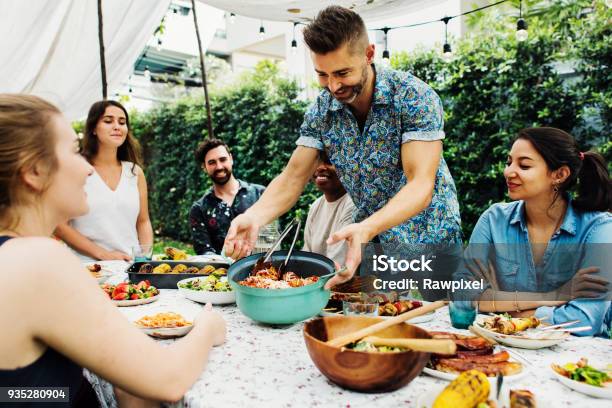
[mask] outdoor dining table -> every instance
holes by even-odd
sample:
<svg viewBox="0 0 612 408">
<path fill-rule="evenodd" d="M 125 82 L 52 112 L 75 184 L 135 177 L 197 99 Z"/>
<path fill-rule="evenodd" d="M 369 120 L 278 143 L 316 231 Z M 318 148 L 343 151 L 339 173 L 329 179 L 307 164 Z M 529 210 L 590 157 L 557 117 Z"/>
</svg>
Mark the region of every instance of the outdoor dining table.
<svg viewBox="0 0 612 408">
<path fill-rule="evenodd" d="M 416 404 L 420 396 L 426 393 L 439 392 L 448 382 L 422 373 L 406 386 L 393 392 L 377 394 L 365 394 L 344 389 L 334 384 L 321 374 L 309 357 L 303 338 L 303 322 L 287 326 L 271 326 L 259 324 L 244 316 L 235 305 L 214 307 L 223 315 L 227 323 L 227 343 L 212 350 L 204 371 L 182 400 L 173 406 L 204 407 L 301 407 L 309 406 L 330 407 L 420 407 Z M 512 349 L 513 353 L 524 361 L 524 369 L 530 372 L 518 380 L 505 382 L 506 389 L 528 389 L 535 393 L 538 401 L 544 407 L 610 407 L 610 401 L 593 398 L 571 390 L 553 378 L 549 367 L 551 363 L 574 362 L 585 355 L 593 363 L 609 363 L 612 357 L 612 340 L 599 338 L 570 336 L 567 340 L 554 347 L 536 350 Z M 131 307 L 122 307 L 121 311 L 131 322 L 143 316 L 165 311 L 179 312 L 188 320 L 193 319 L 203 306 L 183 297 L 178 290 L 162 289 L 158 300 L 149 304 Z M 91 373 L 85 372 L 96 391 L 102 407 L 115 407 L 116 403 L 111 385 Z M 450 326 L 448 309 L 444 307 L 436 311 L 432 320 L 418 325 L 428 330 L 441 331 L 457 330 Z M 128 276 L 119 271 L 110 279 L 118 281 Z M 169 343 L 175 340 L 158 340 L 163 343 Z"/>
</svg>

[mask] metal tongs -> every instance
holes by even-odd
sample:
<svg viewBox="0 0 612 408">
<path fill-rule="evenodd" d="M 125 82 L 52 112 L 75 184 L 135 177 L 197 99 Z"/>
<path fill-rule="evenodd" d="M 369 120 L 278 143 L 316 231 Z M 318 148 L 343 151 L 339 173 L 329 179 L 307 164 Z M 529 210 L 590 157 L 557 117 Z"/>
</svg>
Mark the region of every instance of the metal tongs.
<svg viewBox="0 0 612 408">
<path fill-rule="evenodd" d="M 272 254 L 278 247 L 294 226 L 296 226 L 296 228 L 291 246 L 285 259 L 283 263 L 278 267 L 279 278 L 282 277 L 282 272 L 286 267 L 289 260 L 298 236 L 301 226 L 301 219 L 296 218 L 291 221 L 287 227 L 286 227 L 263 257 L 260 257 L 255 264 L 252 273 L 254 273 L 258 271 L 266 268 L 265 264 L 269 262 Z"/>
</svg>

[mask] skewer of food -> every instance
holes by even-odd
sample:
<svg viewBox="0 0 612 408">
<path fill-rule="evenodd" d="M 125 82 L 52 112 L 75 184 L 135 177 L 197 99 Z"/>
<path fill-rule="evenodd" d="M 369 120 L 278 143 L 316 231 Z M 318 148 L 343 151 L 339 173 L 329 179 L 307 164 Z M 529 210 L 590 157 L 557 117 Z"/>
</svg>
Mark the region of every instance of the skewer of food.
<svg viewBox="0 0 612 408">
<path fill-rule="evenodd" d="M 324 311 L 332 312 L 342 310 L 342 302 L 345 301 L 356 303 L 378 303 L 378 316 L 395 316 L 420 307 L 424 304 L 420 301 L 414 300 L 405 300 L 399 299 L 398 293 L 394 291 L 388 292 L 378 292 L 366 293 L 362 292 L 354 293 L 345 293 L 333 292 L 327 305 Z"/>
<path fill-rule="evenodd" d="M 521 318 L 514 318 L 508 315 L 496 315 L 494 316 L 488 317 L 483 320 L 483 328 L 497 333 L 510 335 L 523 332 L 529 329 L 536 328 L 541 324 L 540 320 L 534 316 Z"/>
</svg>

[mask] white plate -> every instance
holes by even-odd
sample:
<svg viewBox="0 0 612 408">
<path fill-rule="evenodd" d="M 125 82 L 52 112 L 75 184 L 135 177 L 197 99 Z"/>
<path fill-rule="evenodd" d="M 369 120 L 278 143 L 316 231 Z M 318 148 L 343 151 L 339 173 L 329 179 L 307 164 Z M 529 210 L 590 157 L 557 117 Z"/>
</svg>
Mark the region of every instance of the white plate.
<svg viewBox="0 0 612 408">
<path fill-rule="evenodd" d="M 217 305 L 231 304 L 236 302 L 236 295 L 233 290 L 224 292 L 214 291 L 199 291 L 187 289 L 179 287 L 179 284 L 183 284 L 196 279 L 204 279 L 205 276 L 201 277 L 197 277 L 184 279 L 178 282 L 177 283 L 177 288 L 182 295 L 189 299 L 199 303 L 209 303 Z M 221 280 L 226 281 L 227 277 L 222 277 Z"/>
<path fill-rule="evenodd" d="M 214 262 L 227 263 L 231 264 L 233 263 L 233 259 L 221 255 L 213 254 L 210 254 L 206 255 L 193 255 L 188 257 L 188 261 L 195 262 Z"/>
<path fill-rule="evenodd" d="M 193 328 L 193 324 L 185 326 L 172 328 L 148 328 L 140 326 L 137 324 L 134 325 L 148 335 L 152 337 L 163 339 L 181 337 L 186 335 Z"/>
<path fill-rule="evenodd" d="M 560 343 L 571 335 L 567 332 L 544 332 L 532 329 L 525 331 L 520 335 L 509 335 L 497 333 L 482 327 L 483 321 L 487 316 L 477 316 L 477 318 L 473 325 L 475 331 L 484 336 L 492 338 L 499 343 L 514 347 L 528 349 L 538 349 L 553 346 Z"/>
<path fill-rule="evenodd" d="M 561 382 L 561 383 L 575 391 L 597 398 L 612 399 L 612 387 L 598 387 L 585 383 L 573 380 L 558 373 L 551 368 L 550 369 L 553 373 L 555 378 Z"/>
<path fill-rule="evenodd" d="M 445 388 L 445 386 L 432 388 L 421 394 L 417 401 L 416 408 L 432 408 L 435 400 Z M 512 388 L 503 384 L 498 405 L 498 408 L 509 407 L 509 395 Z M 495 400 L 496 386 L 492 385 L 490 388 L 489 399 Z M 534 391 L 529 390 L 533 392 L 536 400 L 536 406 L 540 407 L 544 407 L 545 405 Z M 521 387 L 515 389 L 529 389 Z"/>
<path fill-rule="evenodd" d="M 155 301 L 159 298 L 159 294 L 154 296 L 147 298 L 132 300 L 112 300 L 113 304 L 114 304 L 121 307 L 128 306 L 134 306 L 151 303 Z"/>
</svg>

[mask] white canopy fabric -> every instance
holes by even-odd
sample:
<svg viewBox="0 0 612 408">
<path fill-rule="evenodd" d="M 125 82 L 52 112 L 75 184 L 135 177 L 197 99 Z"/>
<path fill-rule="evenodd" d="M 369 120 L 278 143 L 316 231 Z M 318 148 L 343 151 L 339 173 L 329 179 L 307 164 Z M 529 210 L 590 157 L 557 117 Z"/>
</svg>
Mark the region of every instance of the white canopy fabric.
<svg viewBox="0 0 612 408">
<path fill-rule="evenodd" d="M 97 0 L 0 0 L 0 92 L 36 94 L 54 103 L 72 120 L 82 118 L 92 103 L 102 98 L 98 34 Z M 171 0 L 102 0 L 107 80 L 109 93 L 128 77 L 136 60 L 166 12 Z"/>
<path fill-rule="evenodd" d="M 72 120 L 83 118 L 92 102 L 102 99 L 98 37 L 97 0 L 0 0 L 0 92 L 36 94 L 53 102 Z M 172 0 L 102 0 L 107 80 L 109 93 L 118 88 L 132 71 L 135 62 L 168 9 Z M 395 16 L 439 3 L 444 0 L 337 0 L 333 2 L 320 0 L 197 0 L 202 3 L 244 16 L 275 21 L 306 21 L 313 18 L 319 10 L 331 4 L 337 4 L 351 8 L 360 13 L 368 22 Z"/>
<path fill-rule="evenodd" d="M 313 19 L 320 10 L 332 4 L 349 8 L 359 13 L 363 19 L 369 22 L 386 19 L 436 5 L 445 0 L 337 0 L 333 1 L 321 0 L 244 0 L 240 1 L 230 0 L 198 0 L 204 3 L 237 15 L 271 21 L 281 21 L 290 22 L 307 21 Z"/>
</svg>

